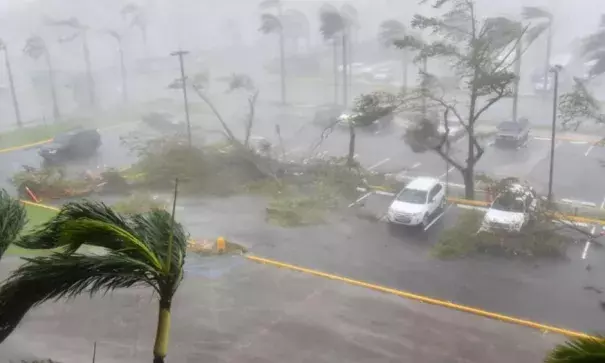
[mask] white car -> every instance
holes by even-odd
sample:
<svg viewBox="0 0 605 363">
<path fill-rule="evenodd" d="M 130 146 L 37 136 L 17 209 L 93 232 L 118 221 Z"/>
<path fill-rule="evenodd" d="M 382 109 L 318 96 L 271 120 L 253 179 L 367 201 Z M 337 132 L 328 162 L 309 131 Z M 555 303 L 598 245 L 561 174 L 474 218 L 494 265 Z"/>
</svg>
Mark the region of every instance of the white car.
<svg viewBox="0 0 605 363">
<path fill-rule="evenodd" d="M 442 183 L 438 179 L 426 177 L 421 177 L 413 180 L 400 191 L 395 198 L 388 209 L 387 218 L 390 223 L 412 226 L 421 226 L 425 227 L 431 222 L 431 218 L 437 212 L 445 207 L 446 202 L 445 189 Z"/>
<path fill-rule="evenodd" d="M 515 183 L 508 186 L 506 190 L 497 196 L 486 213 L 484 217 L 480 231 L 486 231 L 501 230 L 513 232 L 518 232 L 529 223 L 537 206 L 538 200 L 537 196 L 531 187 L 526 186 L 519 183 Z"/>
</svg>

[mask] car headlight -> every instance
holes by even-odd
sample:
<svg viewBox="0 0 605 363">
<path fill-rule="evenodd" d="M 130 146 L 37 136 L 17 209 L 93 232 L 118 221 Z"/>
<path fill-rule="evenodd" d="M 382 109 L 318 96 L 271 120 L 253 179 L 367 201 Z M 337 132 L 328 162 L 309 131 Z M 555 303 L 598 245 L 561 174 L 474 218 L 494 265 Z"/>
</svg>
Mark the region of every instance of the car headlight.
<svg viewBox="0 0 605 363">
<path fill-rule="evenodd" d="M 46 151 L 48 152 L 46 153 L 51 154 L 56 154 L 57 150 L 55 149 L 50 149 Z"/>
</svg>

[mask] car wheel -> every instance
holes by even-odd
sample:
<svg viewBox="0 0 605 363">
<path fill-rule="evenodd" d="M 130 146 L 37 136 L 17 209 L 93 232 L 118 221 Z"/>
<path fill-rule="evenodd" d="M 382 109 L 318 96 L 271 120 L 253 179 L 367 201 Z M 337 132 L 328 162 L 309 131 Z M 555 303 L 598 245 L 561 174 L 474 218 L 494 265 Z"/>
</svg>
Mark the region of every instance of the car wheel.
<svg viewBox="0 0 605 363">
<path fill-rule="evenodd" d="M 425 214 L 422 221 L 421 226 L 424 230 L 425 227 L 426 229 L 430 222 L 429 215 L 428 213 L 426 214 Z"/>
</svg>

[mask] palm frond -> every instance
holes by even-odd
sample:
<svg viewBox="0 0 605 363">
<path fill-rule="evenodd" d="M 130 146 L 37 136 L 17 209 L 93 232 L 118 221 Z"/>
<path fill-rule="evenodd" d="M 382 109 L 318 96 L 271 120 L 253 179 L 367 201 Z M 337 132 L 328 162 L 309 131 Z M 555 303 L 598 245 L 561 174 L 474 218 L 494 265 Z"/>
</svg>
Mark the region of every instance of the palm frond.
<svg viewBox="0 0 605 363">
<path fill-rule="evenodd" d="M 600 363 L 605 361 L 605 338 L 601 337 L 594 338 L 576 338 L 556 347 L 548 356 L 545 360 L 545 363 Z"/>
<path fill-rule="evenodd" d="M 320 13 L 320 32 L 325 40 L 332 39 L 339 33 L 345 29 L 345 21 L 341 15 L 337 12 L 333 11 L 324 11 Z"/>
<path fill-rule="evenodd" d="M 400 21 L 393 19 L 383 21 L 380 25 L 379 35 L 378 36 L 380 41 L 384 46 L 389 47 L 395 45 L 392 43 L 396 40 L 405 38 L 405 27 Z"/>
<path fill-rule="evenodd" d="M 261 14 L 261 25 L 259 31 L 265 34 L 273 33 L 277 32 L 282 29 L 282 25 L 280 19 L 276 16 L 272 14 Z"/>
<path fill-rule="evenodd" d="M 55 253 L 50 256 L 29 259 L 10 276 L 0 288 L 0 343 L 4 341 L 8 336 L 18 325 L 27 312 L 32 308 L 46 301 L 67 298 L 72 298 L 83 292 L 89 292 L 91 295 L 120 288 L 126 288 L 138 285 L 149 285 L 158 290 L 155 272 L 146 265 L 137 261 L 121 255 L 113 254 L 101 256 L 89 256 L 77 254 L 70 255 Z"/>
<path fill-rule="evenodd" d="M 525 41 L 528 45 L 532 43 L 542 34 L 548 29 L 549 25 L 548 23 L 540 23 L 536 25 L 529 28 L 528 29 L 525 35 Z"/>
<path fill-rule="evenodd" d="M 190 238 L 180 223 L 175 223 L 172 226 L 172 218 L 169 212 L 165 210 L 153 210 L 148 212 L 131 216 L 131 223 L 134 234 L 147 244 L 154 253 L 161 261 L 165 261 L 168 250 L 168 243 L 172 229 L 172 243 L 171 270 L 180 269 L 186 255 L 187 242 Z"/>
<path fill-rule="evenodd" d="M 44 40 L 39 36 L 30 36 L 26 41 L 23 51 L 23 53 L 34 59 L 40 58 L 46 51 L 46 46 Z"/>
<path fill-rule="evenodd" d="M 523 7 L 522 11 L 522 15 L 524 19 L 528 20 L 535 19 L 545 19 L 550 21 L 552 18 L 552 14 L 548 11 L 545 9 L 538 7 L 533 7 L 529 6 L 531 7 Z"/>
<path fill-rule="evenodd" d="M 605 50 L 605 28 L 600 28 L 597 32 L 588 36 L 582 40 L 582 52 L 585 56 L 590 55 L 594 52 Z"/>
<path fill-rule="evenodd" d="M 8 248 L 17 238 L 25 226 L 27 219 L 26 211 L 19 201 L 13 198 L 3 189 L 0 192 L 0 259 Z"/>
<path fill-rule="evenodd" d="M 61 230 L 65 222 L 83 219 L 98 221 L 115 225 L 123 229 L 129 230 L 127 219 L 114 211 L 109 207 L 102 203 L 94 201 L 84 200 L 82 201 L 74 202 L 63 205 L 60 211 L 51 219 L 37 228 L 16 243 L 21 247 L 31 249 L 52 249 L 66 245 L 64 240 L 60 240 Z M 108 245 L 101 246 L 110 249 L 119 249 L 121 245 L 112 245 L 108 240 Z M 86 240 L 82 243 L 88 243 Z"/>
</svg>

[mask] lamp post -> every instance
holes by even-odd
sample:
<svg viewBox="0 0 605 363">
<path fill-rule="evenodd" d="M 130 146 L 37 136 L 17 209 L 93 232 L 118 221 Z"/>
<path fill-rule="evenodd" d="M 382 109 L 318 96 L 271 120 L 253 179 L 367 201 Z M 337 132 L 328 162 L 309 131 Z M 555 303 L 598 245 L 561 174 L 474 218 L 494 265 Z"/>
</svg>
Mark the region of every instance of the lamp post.
<svg viewBox="0 0 605 363">
<path fill-rule="evenodd" d="M 190 119 L 189 112 L 187 91 L 185 74 L 183 56 L 189 53 L 188 51 L 180 51 L 176 51 L 171 53 L 172 56 L 178 56 L 179 58 L 180 70 L 184 101 L 184 106 L 186 119 L 188 142 L 189 147 L 193 146 L 192 145 L 192 141 Z"/>
<path fill-rule="evenodd" d="M 548 195 L 547 200 L 550 206 L 552 203 L 552 196 L 554 168 L 554 161 L 556 125 L 557 116 L 558 96 L 559 77 L 559 73 L 562 68 L 560 65 L 554 65 L 550 70 L 554 76 L 554 85 L 553 100 L 552 117 L 551 134 L 550 157 L 549 183 L 548 186 Z"/>
</svg>

